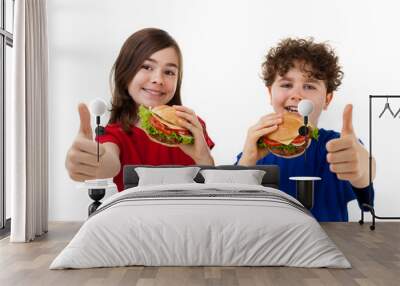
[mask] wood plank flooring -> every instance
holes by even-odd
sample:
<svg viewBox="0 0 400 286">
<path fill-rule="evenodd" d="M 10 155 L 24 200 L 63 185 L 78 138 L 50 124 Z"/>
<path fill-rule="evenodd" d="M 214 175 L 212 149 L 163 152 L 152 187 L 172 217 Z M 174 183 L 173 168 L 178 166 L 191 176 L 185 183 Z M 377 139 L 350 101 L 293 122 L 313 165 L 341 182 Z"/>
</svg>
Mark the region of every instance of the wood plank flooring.
<svg viewBox="0 0 400 286">
<path fill-rule="evenodd" d="M 0 241 L 0 286 L 35 285 L 69 286 L 82 285 L 126 285 L 147 286 L 212 285 L 242 286 L 283 285 L 340 285 L 383 286 L 400 285 L 400 222 L 378 222 L 376 231 L 370 231 L 368 224 L 361 226 L 356 223 L 323 223 L 323 227 L 331 238 L 343 252 L 354 268 L 348 270 L 338 269 L 315 269 L 280 267 L 129 267 L 74 270 L 48 270 L 49 265 L 70 240 L 82 224 L 75 222 L 50 222 L 49 233 L 31 243 L 9 243 L 8 237 Z"/>
</svg>

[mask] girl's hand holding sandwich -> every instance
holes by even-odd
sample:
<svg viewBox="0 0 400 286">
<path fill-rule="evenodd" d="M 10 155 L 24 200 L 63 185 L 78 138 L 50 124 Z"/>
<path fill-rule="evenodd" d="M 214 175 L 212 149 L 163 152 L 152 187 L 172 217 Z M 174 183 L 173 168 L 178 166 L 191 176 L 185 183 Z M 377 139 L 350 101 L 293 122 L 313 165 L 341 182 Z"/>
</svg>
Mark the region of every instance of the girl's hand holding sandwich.
<svg viewBox="0 0 400 286">
<path fill-rule="evenodd" d="M 176 114 L 179 118 L 179 122 L 181 126 L 189 130 L 192 134 L 194 138 L 194 144 L 180 144 L 179 147 L 183 152 L 192 157 L 196 164 L 203 165 L 214 165 L 214 161 L 211 155 L 211 153 L 204 136 L 204 131 L 202 126 L 197 116 L 194 111 L 184 106 L 174 105 L 175 111 L 176 109 Z"/>
</svg>

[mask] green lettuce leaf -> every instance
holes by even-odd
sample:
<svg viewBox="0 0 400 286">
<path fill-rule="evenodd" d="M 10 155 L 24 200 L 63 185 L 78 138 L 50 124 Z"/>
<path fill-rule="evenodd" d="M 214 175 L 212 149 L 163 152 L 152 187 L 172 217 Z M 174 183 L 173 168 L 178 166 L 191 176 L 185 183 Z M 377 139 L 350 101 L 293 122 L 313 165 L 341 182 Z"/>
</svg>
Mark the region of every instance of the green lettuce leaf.
<svg viewBox="0 0 400 286">
<path fill-rule="evenodd" d="M 318 128 L 314 128 L 311 132 L 310 136 L 311 138 L 316 140 L 318 141 L 319 136 L 319 132 Z"/>
<path fill-rule="evenodd" d="M 257 146 L 260 148 L 267 148 L 268 147 L 262 139 L 263 138 L 259 138 L 259 140 L 257 142 Z"/>
<path fill-rule="evenodd" d="M 269 147 L 272 149 L 279 150 L 287 150 L 289 152 L 293 152 L 296 148 L 295 146 L 291 144 L 287 145 L 281 144 L 283 145 Z"/>
</svg>

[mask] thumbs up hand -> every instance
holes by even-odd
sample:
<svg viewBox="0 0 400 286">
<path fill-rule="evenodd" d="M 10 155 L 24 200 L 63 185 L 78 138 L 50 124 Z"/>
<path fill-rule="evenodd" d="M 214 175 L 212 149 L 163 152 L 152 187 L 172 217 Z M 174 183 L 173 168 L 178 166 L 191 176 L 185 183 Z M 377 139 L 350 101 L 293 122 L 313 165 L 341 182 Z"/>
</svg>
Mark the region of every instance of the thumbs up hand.
<svg viewBox="0 0 400 286">
<path fill-rule="evenodd" d="M 102 160 L 102 158 L 105 153 L 105 148 L 100 143 L 99 150 L 99 163 L 97 160 L 97 143 L 93 139 L 93 131 L 90 122 L 91 117 L 87 106 L 82 102 L 78 107 L 80 119 L 80 126 L 78 134 L 69 150 L 67 154 L 65 165 L 71 178 L 76 181 L 83 181 L 97 178 Z"/>
<path fill-rule="evenodd" d="M 93 140 L 93 133 L 90 122 L 91 118 L 90 113 L 86 104 L 82 103 L 81 102 L 78 106 L 78 110 L 80 118 L 80 126 L 78 136 L 91 140 Z"/>
<path fill-rule="evenodd" d="M 338 179 L 343 180 L 348 180 L 354 186 L 360 188 L 367 187 L 369 182 L 368 177 L 368 167 L 369 153 L 359 142 L 354 131 L 352 120 L 352 112 L 353 106 L 349 103 L 345 108 L 343 114 L 343 123 L 340 138 L 330 140 L 326 145 L 326 148 L 328 152 L 327 159 L 331 171 L 337 174 Z"/>
</svg>

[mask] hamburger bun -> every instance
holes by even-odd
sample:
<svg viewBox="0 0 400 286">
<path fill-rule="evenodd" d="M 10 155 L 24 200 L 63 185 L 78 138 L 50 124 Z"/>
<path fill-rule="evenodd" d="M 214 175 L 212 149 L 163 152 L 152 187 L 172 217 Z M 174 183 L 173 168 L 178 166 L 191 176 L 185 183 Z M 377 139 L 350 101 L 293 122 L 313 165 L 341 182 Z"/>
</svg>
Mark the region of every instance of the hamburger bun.
<svg viewBox="0 0 400 286">
<path fill-rule="evenodd" d="M 288 140 L 292 140 L 298 136 L 299 134 L 298 129 L 303 125 L 303 121 L 302 118 L 296 115 L 289 113 L 284 113 L 283 116 L 283 120 L 281 124 L 279 125 L 278 129 L 271 133 L 266 135 L 269 139 L 285 144 L 287 144 Z"/>
<path fill-rule="evenodd" d="M 287 113 L 283 113 L 283 119 L 282 123 L 278 125 L 278 129 L 273 132 L 266 135 L 259 139 L 258 146 L 262 148 L 268 148 L 269 152 L 270 152 L 279 157 L 287 158 L 288 159 L 297 157 L 304 154 L 305 150 L 310 146 L 311 142 L 311 136 L 313 129 L 312 125 L 308 125 L 309 132 L 307 136 L 301 136 L 299 133 L 299 128 L 304 125 L 303 118 L 295 114 Z"/>
<path fill-rule="evenodd" d="M 288 155 L 278 151 L 276 149 L 270 148 L 269 147 L 269 151 L 275 155 L 276 156 L 288 159 L 294 158 L 303 155 L 306 150 L 311 144 L 311 139 L 308 139 L 306 145 L 304 145 L 296 147 L 297 148 L 297 152 L 292 155 Z"/>
<path fill-rule="evenodd" d="M 161 105 L 150 109 L 158 118 L 163 123 L 170 127 L 176 129 L 180 129 L 178 128 L 186 129 L 179 123 L 180 119 L 176 114 L 176 110 L 172 107 L 167 105 Z"/>
</svg>

